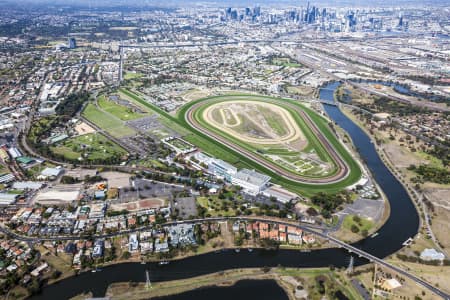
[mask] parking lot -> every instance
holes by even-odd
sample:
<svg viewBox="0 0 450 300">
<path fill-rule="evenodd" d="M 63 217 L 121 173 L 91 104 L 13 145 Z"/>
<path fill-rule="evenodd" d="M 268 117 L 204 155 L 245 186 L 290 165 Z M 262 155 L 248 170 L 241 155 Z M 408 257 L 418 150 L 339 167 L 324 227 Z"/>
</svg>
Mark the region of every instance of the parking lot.
<svg viewBox="0 0 450 300">
<path fill-rule="evenodd" d="M 125 202 L 148 198 L 168 198 L 172 197 L 173 193 L 181 192 L 181 191 L 185 190 L 184 186 L 178 185 L 159 182 L 150 180 L 142 179 L 135 179 L 132 188 L 121 189 L 119 195 L 119 202 Z"/>
</svg>

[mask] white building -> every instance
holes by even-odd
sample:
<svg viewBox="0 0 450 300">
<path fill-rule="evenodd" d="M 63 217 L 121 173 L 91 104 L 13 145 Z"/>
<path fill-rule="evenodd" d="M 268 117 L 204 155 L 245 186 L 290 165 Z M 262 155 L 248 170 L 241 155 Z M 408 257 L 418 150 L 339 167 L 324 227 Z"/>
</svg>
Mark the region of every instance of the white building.
<svg viewBox="0 0 450 300">
<path fill-rule="evenodd" d="M 265 189 L 271 178 L 272 177 L 257 172 L 253 170 L 243 169 L 238 172 L 232 177 L 232 184 L 241 186 L 245 192 L 256 195 Z"/>
<path fill-rule="evenodd" d="M 138 251 L 139 246 L 138 237 L 137 239 L 137 234 L 130 234 L 129 239 L 129 251 L 130 253 L 134 253 L 134 252 Z"/>
<path fill-rule="evenodd" d="M 225 180 L 231 183 L 233 176 L 235 176 L 237 172 L 237 168 L 230 164 L 222 160 L 218 159 L 211 159 L 208 165 L 208 171 L 217 177 L 223 178 Z"/>
<path fill-rule="evenodd" d="M 445 255 L 443 253 L 439 252 L 434 249 L 425 249 L 420 255 L 420 257 L 421 259 L 426 261 L 439 260 L 441 261 L 445 259 Z"/>
<path fill-rule="evenodd" d="M 48 167 L 44 169 L 37 178 L 40 180 L 44 180 L 53 179 L 59 176 L 59 175 L 65 170 L 59 167 L 55 168 L 48 168 Z"/>
</svg>

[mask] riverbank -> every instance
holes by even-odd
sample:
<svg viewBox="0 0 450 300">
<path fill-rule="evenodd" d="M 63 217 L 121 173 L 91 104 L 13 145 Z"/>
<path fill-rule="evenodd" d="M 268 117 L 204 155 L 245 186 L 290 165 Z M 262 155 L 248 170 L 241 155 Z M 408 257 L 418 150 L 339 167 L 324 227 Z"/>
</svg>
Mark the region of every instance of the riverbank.
<svg viewBox="0 0 450 300">
<path fill-rule="evenodd" d="M 420 192 L 416 191 L 410 181 L 412 175 L 408 173 L 407 166 L 417 163 L 414 153 L 404 153 L 409 151 L 403 147 L 395 145 L 388 138 L 377 131 L 371 134 L 364 124 L 355 116 L 349 108 L 344 108 L 340 110 L 364 131 L 372 140 L 376 144 L 377 139 L 383 141 L 383 146 L 375 146 L 384 163 L 403 185 L 411 198 L 416 200 L 413 202 L 420 216 L 420 233 L 416 236 L 411 244 L 390 255 L 389 262 L 408 270 L 418 276 L 425 279 L 437 286 L 443 287 L 447 292 L 445 283 L 450 281 L 450 272 L 444 270 L 449 269 L 441 266 L 433 266 L 416 263 L 409 263 L 399 259 L 395 254 L 400 254 L 412 257 L 416 257 L 425 249 L 430 248 L 434 248 L 446 254 L 445 247 L 443 250 L 440 244 L 428 236 L 434 234 L 438 237 L 444 237 L 447 243 L 448 237 L 448 223 L 449 213 L 447 210 L 435 212 L 431 214 L 433 219 L 441 222 L 447 222 L 447 226 L 437 226 L 431 227 L 434 221 L 428 225 L 426 220 L 427 212 L 427 208 L 422 202 Z M 396 160 L 392 157 L 391 153 L 396 153 Z M 390 148 L 387 152 L 385 148 Z M 437 227 L 438 231 L 434 230 Z M 398 157 L 402 155 L 405 157 Z"/>
<path fill-rule="evenodd" d="M 377 151 L 384 164 L 389 168 L 391 172 L 403 186 L 411 199 L 414 199 L 413 203 L 419 213 L 420 221 L 419 228 L 426 227 L 425 212 L 426 207 L 420 202 L 419 193 L 412 187 L 413 183 L 409 182 L 412 176 L 406 172 L 406 166 L 417 163 L 416 159 L 410 155 L 411 159 L 400 163 L 404 166 L 398 166 L 400 158 L 394 159 L 392 158 L 389 152 L 401 152 L 402 148 L 397 147 L 388 152 L 385 148 L 377 144 L 377 140 L 381 140 L 382 142 L 387 142 L 387 137 L 381 137 L 371 133 L 366 127 L 352 112 L 348 107 L 344 107 L 340 110 L 350 119 L 364 131 L 374 144 Z M 442 247 L 434 242 L 434 246 L 439 249 Z M 422 229 L 422 233 L 424 233 Z"/>
<path fill-rule="evenodd" d="M 358 293 L 352 286 L 349 279 L 343 271 L 335 270 L 331 271 L 329 268 L 307 269 L 281 268 L 264 268 L 240 269 L 231 270 L 180 280 L 152 283 L 150 288 L 146 283 L 123 282 L 110 285 L 107 290 L 106 296 L 116 300 L 120 299 L 133 300 L 153 299 L 159 297 L 175 295 L 197 289 L 211 287 L 230 287 L 243 280 L 274 280 L 285 292 L 290 300 L 305 298 L 311 299 L 321 294 L 315 280 L 320 277 L 326 282 L 326 286 L 339 285 L 339 290 L 349 299 L 361 299 Z M 327 292 L 331 294 L 335 291 L 330 288 Z"/>
</svg>

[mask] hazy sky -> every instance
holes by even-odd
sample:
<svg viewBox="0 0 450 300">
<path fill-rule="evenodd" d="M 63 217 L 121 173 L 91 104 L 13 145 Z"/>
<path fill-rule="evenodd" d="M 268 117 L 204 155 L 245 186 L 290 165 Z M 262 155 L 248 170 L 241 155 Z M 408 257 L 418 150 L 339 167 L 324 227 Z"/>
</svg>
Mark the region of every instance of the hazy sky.
<svg viewBox="0 0 450 300">
<path fill-rule="evenodd" d="M 307 4 L 308 0 L 258 0 L 254 1 L 246 0 L 203 0 L 199 1 L 193 0 L 167 0 L 163 1 L 147 0 L 20 0 L 16 1 L 10 0 L 0 0 L 0 4 L 11 4 L 19 6 L 24 6 L 30 3 L 67 5 L 76 6 L 84 5 L 89 6 L 143 6 L 179 6 L 192 6 L 193 3 L 200 4 L 206 4 L 218 6 L 230 5 L 242 7 L 243 6 L 253 6 L 257 4 L 266 5 L 288 5 L 303 6 Z M 430 3 L 450 6 L 450 0 L 397 0 L 393 1 L 377 0 L 319 0 L 310 0 L 309 2 L 313 5 L 315 4 L 337 6 L 347 5 L 364 6 L 393 6 L 397 7 L 402 5 L 421 4 Z"/>
</svg>

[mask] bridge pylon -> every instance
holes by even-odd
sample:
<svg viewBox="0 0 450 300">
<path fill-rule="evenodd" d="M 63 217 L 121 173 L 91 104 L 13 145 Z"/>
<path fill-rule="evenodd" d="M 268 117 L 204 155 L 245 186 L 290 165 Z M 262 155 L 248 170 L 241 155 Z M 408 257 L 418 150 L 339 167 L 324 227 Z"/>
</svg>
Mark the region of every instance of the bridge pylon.
<svg viewBox="0 0 450 300">
<path fill-rule="evenodd" d="M 353 273 L 354 263 L 354 257 L 352 256 L 350 256 L 350 260 L 347 268 L 346 271 L 347 274 L 351 274 Z"/>
<path fill-rule="evenodd" d="M 150 279 L 149 271 L 147 269 L 146 271 L 146 288 L 148 289 L 152 288 L 151 282 Z"/>
</svg>

